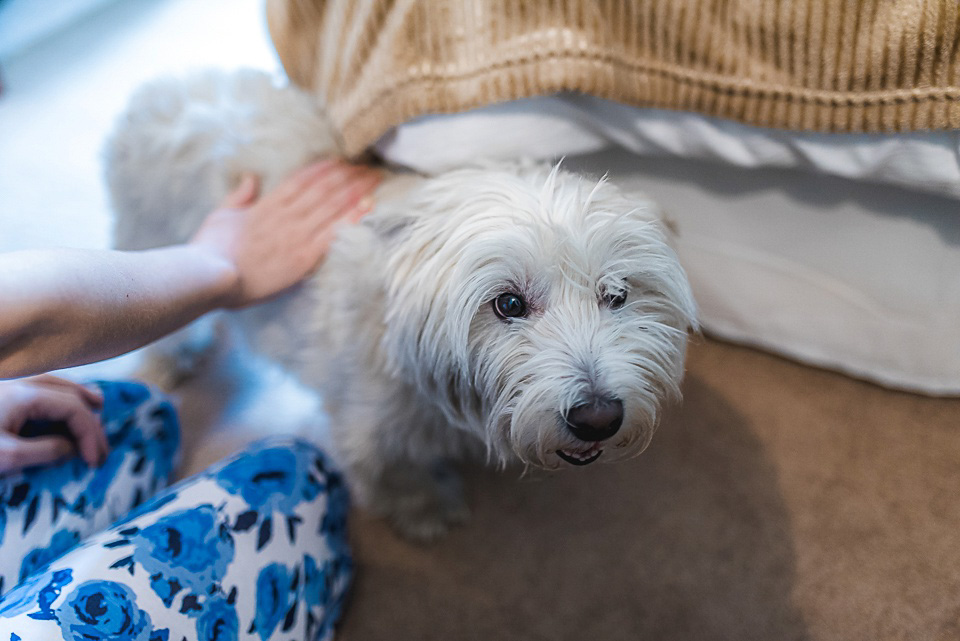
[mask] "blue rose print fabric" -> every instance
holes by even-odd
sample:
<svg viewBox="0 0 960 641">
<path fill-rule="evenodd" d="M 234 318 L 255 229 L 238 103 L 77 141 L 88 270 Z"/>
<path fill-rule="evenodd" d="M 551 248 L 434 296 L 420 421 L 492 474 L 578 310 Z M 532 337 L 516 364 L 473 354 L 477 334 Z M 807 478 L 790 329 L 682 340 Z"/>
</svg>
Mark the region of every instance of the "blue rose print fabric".
<svg viewBox="0 0 960 641">
<path fill-rule="evenodd" d="M 353 571 L 345 533 L 347 494 L 341 477 L 321 450 L 304 440 L 283 438 L 261 442 L 199 475 L 183 481 L 143 503 L 109 529 L 75 542 L 73 535 L 51 536 L 47 549 L 64 547 L 70 551 L 58 557 L 52 552 L 37 555 L 37 568 L 0 599 L 0 641 L 27 639 L 149 641 L 330 640 Z"/>
<path fill-rule="evenodd" d="M 0 594 L 37 572 L 78 544 L 86 536 L 103 530 L 169 484 L 179 448 L 179 428 L 175 410 L 164 396 L 141 383 L 97 383 L 105 398 L 101 415 L 111 452 L 102 466 L 92 469 L 78 457 L 56 465 L 31 468 L 0 478 Z M 31 424 L 30 428 L 44 428 Z"/>
</svg>

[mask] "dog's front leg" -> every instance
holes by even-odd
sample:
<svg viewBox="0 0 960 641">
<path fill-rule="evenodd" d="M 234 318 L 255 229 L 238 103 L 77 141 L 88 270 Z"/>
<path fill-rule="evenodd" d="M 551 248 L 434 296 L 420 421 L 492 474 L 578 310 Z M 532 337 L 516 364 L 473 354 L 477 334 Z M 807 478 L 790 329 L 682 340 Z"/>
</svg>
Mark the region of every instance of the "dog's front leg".
<svg viewBox="0 0 960 641">
<path fill-rule="evenodd" d="M 371 509 L 387 518 L 400 534 L 413 541 L 428 542 L 443 536 L 451 526 L 463 523 L 469 516 L 469 510 L 464 498 L 462 480 L 452 461 L 439 459 L 430 464 L 424 464 L 420 462 L 396 461 L 382 467 L 372 479 Z"/>
<path fill-rule="evenodd" d="M 339 404 L 332 413 L 334 438 L 345 463 L 348 479 L 355 498 L 360 505 L 388 519 L 401 535 L 412 540 L 424 542 L 436 539 L 446 533 L 450 526 L 461 523 L 469 516 L 460 475 L 455 466 L 475 445 L 472 437 L 449 426 L 409 389 L 378 376 L 377 384 L 366 386 L 366 400 L 356 399 L 355 403 Z"/>
</svg>

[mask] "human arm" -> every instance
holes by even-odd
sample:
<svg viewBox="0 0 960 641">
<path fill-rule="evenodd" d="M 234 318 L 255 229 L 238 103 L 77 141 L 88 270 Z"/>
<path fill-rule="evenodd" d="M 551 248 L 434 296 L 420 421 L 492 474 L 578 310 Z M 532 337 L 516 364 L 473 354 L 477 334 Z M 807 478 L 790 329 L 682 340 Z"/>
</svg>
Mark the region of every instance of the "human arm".
<svg viewBox="0 0 960 641">
<path fill-rule="evenodd" d="M 370 209 L 368 199 L 380 177 L 376 172 L 328 160 L 302 169 L 256 202 L 257 180 L 249 175 L 218 210 L 209 215 L 193 239 L 186 244 L 135 252 L 57 249 L 0 253 L 0 378 L 12 378 L 90 362 L 122 354 L 166 335 L 213 309 L 240 307 L 262 301 L 298 282 L 317 266 L 333 237 L 335 222 L 356 220 Z"/>
</svg>

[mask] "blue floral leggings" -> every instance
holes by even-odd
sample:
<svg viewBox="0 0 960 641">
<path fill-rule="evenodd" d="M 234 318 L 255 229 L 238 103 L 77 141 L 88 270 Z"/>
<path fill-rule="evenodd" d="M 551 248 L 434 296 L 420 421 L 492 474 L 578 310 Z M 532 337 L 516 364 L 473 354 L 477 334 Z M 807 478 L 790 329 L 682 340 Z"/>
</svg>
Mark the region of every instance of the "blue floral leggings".
<svg viewBox="0 0 960 641">
<path fill-rule="evenodd" d="M 322 640 L 330 638 L 353 570 L 345 535 L 347 495 L 341 478 L 320 449 L 304 441 L 292 439 L 268 440 L 158 494 L 171 477 L 180 441 L 176 413 L 163 397 L 136 383 L 100 383 L 105 399 L 101 417 L 112 451 L 100 468 L 90 469 L 80 459 L 0 477 L 0 641 L 63 639 L 67 641 L 131 641 Z"/>
</svg>

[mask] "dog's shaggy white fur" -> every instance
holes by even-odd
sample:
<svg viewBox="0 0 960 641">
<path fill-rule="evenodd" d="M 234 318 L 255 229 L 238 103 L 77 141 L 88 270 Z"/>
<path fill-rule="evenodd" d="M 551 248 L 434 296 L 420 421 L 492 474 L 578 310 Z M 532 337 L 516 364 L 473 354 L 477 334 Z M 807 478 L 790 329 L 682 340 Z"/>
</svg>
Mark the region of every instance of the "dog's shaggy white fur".
<svg viewBox="0 0 960 641">
<path fill-rule="evenodd" d="M 403 533 L 419 539 L 433 538 L 465 514 L 458 479 L 448 463 L 475 452 L 501 464 L 513 460 L 549 469 L 639 454 L 650 442 L 664 402 L 679 395 L 688 330 L 696 324 L 694 303 L 684 274 L 650 203 L 625 198 L 612 184 L 570 174 L 557 167 L 519 165 L 458 170 L 434 177 L 394 176 L 380 190 L 377 209 L 359 225 L 342 229 L 320 271 L 305 285 L 271 304 L 242 313 L 241 323 L 257 350 L 276 359 L 322 393 L 337 449 L 358 502 L 389 516 Z M 291 170 L 337 149 L 321 110 L 305 95 L 254 71 L 154 82 L 134 96 L 107 148 L 107 176 L 117 214 L 117 246 L 139 248 L 186 240 L 243 170 L 263 175 L 266 188 Z"/>
</svg>

